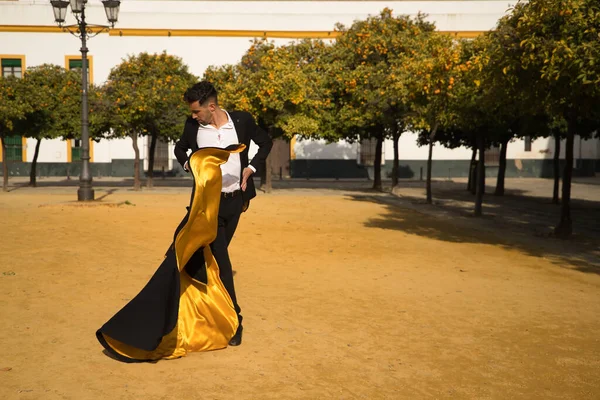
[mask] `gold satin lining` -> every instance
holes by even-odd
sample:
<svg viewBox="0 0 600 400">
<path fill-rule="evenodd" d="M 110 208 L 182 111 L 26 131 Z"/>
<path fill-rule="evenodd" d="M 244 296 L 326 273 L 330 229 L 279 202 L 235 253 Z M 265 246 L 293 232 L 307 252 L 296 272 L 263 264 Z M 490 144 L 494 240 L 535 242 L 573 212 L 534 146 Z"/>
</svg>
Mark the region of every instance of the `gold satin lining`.
<svg viewBox="0 0 600 400">
<path fill-rule="evenodd" d="M 226 162 L 231 153 L 240 153 L 246 146 L 242 144 L 232 150 L 209 148 L 201 149 L 192 154 L 189 161 L 195 180 L 195 189 L 188 220 L 175 239 L 175 250 L 180 277 L 180 299 L 177 326 L 163 338 L 159 346 L 154 351 L 145 351 L 123 343 L 103 334 L 104 340 L 119 354 L 137 360 L 155 360 L 163 358 L 169 359 L 181 357 L 192 351 L 204 351 L 225 348 L 238 327 L 238 319 L 231 299 L 219 277 L 219 267 L 209 246 L 216 238 L 218 226 L 218 215 L 222 178 L 220 165 Z M 203 246 L 207 272 L 207 284 L 198 281 L 189 276 L 183 269 L 194 253 Z"/>
</svg>

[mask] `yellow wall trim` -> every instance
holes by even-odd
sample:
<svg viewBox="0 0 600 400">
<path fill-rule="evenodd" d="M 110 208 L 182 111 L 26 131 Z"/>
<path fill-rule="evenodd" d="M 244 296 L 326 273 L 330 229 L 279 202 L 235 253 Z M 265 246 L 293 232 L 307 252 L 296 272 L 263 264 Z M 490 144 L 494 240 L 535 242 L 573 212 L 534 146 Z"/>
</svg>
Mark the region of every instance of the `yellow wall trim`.
<svg viewBox="0 0 600 400">
<path fill-rule="evenodd" d="M 296 158 L 295 149 L 295 145 L 297 140 L 296 136 L 293 136 L 291 139 L 289 144 L 290 148 L 290 158 L 291 160 L 295 160 Z"/>
<path fill-rule="evenodd" d="M 453 36 L 457 38 L 468 39 L 472 39 L 477 37 L 486 32 L 482 31 L 439 31 L 442 33 L 448 34 Z"/>
<path fill-rule="evenodd" d="M 72 162 L 72 141 L 71 139 L 67 139 L 66 141 L 67 151 L 67 161 L 68 163 Z"/>
<path fill-rule="evenodd" d="M 94 162 L 94 141 L 91 139 L 89 139 L 89 157 L 90 157 L 89 161 L 90 163 Z"/>
<path fill-rule="evenodd" d="M 168 37 L 172 36 L 187 37 L 247 37 L 284 38 L 295 39 L 310 38 L 333 39 L 339 36 L 339 32 L 333 31 L 277 31 L 247 30 L 214 30 L 192 29 L 161 29 L 115 28 L 109 32 L 109 36 L 161 36 Z M 59 33 L 63 32 L 61 28 L 54 26 L 12 25 L 0 25 L 0 32 L 54 33 Z M 460 38 L 473 38 L 483 33 L 483 31 L 439 31 Z"/>
<path fill-rule="evenodd" d="M 27 162 L 27 139 L 26 137 L 22 137 L 22 162 Z"/>
<path fill-rule="evenodd" d="M 0 25 L 0 32 L 14 32 L 37 33 L 60 33 L 67 32 L 57 26 L 53 26 L 49 25 L 48 26 L 38 25 Z"/>
<path fill-rule="evenodd" d="M 248 37 L 283 38 L 296 39 L 309 38 L 332 39 L 336 38 L 340 32 L 330 31 L 273 31 L 251 30 L 222 30 L 184 29 L 114 29 L 109 32 L 109 36 L 162 36 L 169 37 L 173 36 L 180 37 Z"/>
</svg>

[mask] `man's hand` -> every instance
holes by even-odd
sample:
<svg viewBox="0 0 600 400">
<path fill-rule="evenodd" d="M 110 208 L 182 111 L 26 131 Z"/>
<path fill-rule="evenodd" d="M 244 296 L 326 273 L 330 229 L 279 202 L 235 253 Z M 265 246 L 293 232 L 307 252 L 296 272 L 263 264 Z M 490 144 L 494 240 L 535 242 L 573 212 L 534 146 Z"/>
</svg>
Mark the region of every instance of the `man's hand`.
<svg viewBox="0 0 600 400">
<path fill-rule="evenodd" d="M 247 181 L 251 176 L 254 172 L 252 168 L 247 167 L 243 169 L 242 177 L 241 188 L 244 192 L 246 190 L 247 186 Z"/>
</svg>

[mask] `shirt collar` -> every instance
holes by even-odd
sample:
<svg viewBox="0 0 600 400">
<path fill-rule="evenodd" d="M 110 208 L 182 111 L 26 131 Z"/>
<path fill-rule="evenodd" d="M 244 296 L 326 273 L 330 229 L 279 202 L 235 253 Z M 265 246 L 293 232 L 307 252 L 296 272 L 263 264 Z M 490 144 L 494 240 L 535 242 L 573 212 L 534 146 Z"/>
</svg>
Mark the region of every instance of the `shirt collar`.
<svg viewBox="0 0 600 400">
<path fill-rule="evenodd" d="M 233 122 L 229 114 L 226 110 L 222 110 L 226 113 L 228 119 L 226 123 L 219 128 L 217 129 L 233 129 L 234 127 Z M 199 127 L 202 129 L 216 129 L 215 127 L 209 124 L 208 125 L 204 125 L 200 123 L 199 122 Z"/>
</svg>

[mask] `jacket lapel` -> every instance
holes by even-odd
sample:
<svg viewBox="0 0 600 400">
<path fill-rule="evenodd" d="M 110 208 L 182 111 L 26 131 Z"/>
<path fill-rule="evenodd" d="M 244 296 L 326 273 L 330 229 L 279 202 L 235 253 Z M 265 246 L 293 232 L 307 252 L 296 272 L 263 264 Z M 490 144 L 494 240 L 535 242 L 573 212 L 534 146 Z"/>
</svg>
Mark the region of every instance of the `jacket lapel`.
<svg viewBox="0 0 600 400">
<path fill-rule="evenodd" d="M 246 143 L 246 133 L 243 125 L 238 115 L 232 117 L 230 113 L 230 115 L 234 123 L 235 128 L 238 138 L 239 143 L 247 144 L 245 145 L 248 146 L 248 143 Z"/>
</svg>

